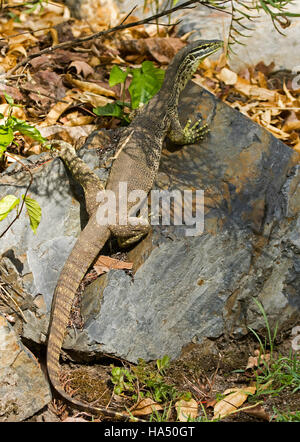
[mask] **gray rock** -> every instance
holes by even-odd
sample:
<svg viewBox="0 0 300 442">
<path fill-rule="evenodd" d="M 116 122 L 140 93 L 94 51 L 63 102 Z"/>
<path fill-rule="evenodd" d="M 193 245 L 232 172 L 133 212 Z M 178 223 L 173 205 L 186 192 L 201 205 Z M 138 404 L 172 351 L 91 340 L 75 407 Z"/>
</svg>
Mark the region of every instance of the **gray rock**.
<svg viewBox="0 0 300 442">
<path fill-rule="evenodd" d="M 192 341 L 201 345 L 207 338 L 216 339 L 221 336 L 239 338 L 249 333 L 249 326 L 260 331 L 266 326 L 254 298 L 262 303 L 272 327 L 277 320 L 281 330 L 291 327 L 299 320 L 299 206 L 299 155 L 249 119 L 191 82 L 181 98 L 180 112 L 183 122 L 201 109 L 202 118 L 210 122 L 211 131 L 201 145 L 178 147 L 169 145 L 169 150 L 164 152 L 156 184 L 157 189 L 202 189 L 205 193 L 205 230 L 201 236 L 185 236 L 185 226 L 155 226 L 152 233 L 129 253 L 129 257 L 134 263 L 134 280 L 122 271 L 111 271 L 88 286 L 83 298 L 82 309 L 85 325 L 83 332 L 70 330 L 63 348 L 87 354 L 111 353 L 135 362 L 140 356 L 147 360 L 158 358 L 166 354 L 174 358 L 179 356 L 183 348 Z M 36 173 L 38 184 L 33 188 L 42 199 L 41 204 L 51 208 L 43 218 L 44 224 L 35 237 L 31 235 L 25 218 L 18 220 L 14 228 L 20 237 L 4 237 L 5 245 L 1 244 L 2 250 L 13 249 L 5 257 L 14 256 L 16 262 L 22 262 L 21 274 L 26 268 L 27 288 L 31 285 L 33 295 L 41 294 L 44 298 L 47 311 L 60 268 L 79 230 L 80 204 L 73 196 L 71 189 L 75 189 L 59 160 L 55 160 Z M 37 313 L 28 308 L 24 313 L 27 321 L 23 328 L 23 336 L 38 342 L 44 342 L 48 317 L 38 308 Z M 86 161 L 94 167 L 97 154 L 91 150 Z M 0 191 L 0 198 L 7 191 L 14 193 L 6 184 Z M 0 183 L 8 179 L 6 172 Z"/>
<path fill-rule="evenodd" d="M 1 344 L 0 361 L 0 422 L 12 422 L 24 420 L 31 416 L 41 409 L 51 401 L 51 394 L 50 389 L 45 377 L 40 368 L 39 364 L 27 348 L 22 345 L 15 333 L 4 317 L 0 314 L 0 340 Z"/>
<path fill-rule="evenodd" d="M 27 162 L 31 169 L 34 176 L 34 181 L 28 194 L 37 201 L 42 208 L 42 218 L 36 234 L 32 232 L 25 210 L 1 240 L 0 245 L 0 255 L 8 255 L 18 270 L 24 281 L 24 289 L 34 295 L 43 294 L 48 310 L 50 309 L 52 297 L 60 271 L 74 244 L 79 233 L 86 223 L 88 219 L 85 209 L 83 191 L 66 170 L 61 160 L 57 158 L 49 162 L 49 154 L 43 154 L 38 157 L 32 156 Z M 21 171 L 19 166 L 12 165 L 2 175 L 0 182 L 0 198 L 8 194 L 13 194 L 20 198 L 25 192 L 28 182 L 28 173 Z M 87 150 L 82 153 L 82 157 L 94 170 L 99 164 L 99 159 L 96 151 Z M 1 233 L 15 217 L 14 210 L 6 219 L 1 222 Z M 107 172 L 98 168 L 96 172 L 103 180 L 107 176 Z"/>
</svg>

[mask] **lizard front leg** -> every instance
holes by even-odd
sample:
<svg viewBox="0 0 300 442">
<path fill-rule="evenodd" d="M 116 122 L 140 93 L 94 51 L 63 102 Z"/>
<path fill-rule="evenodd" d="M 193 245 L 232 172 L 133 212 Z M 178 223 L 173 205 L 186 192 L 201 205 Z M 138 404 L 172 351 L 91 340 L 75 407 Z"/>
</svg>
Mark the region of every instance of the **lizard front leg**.
<svg viewBox="0 0 300 442">
<path fill-rule="evenodd" d="M 75 148 L 70 144 L 61 140 L 54 140 L 50 141 L 51 147 L 55 148 L 60 147 L 57 151 L 58 155 L 64 162 L 68 169 L 71 173 L 75 179 L 82 187 L 84 191 L 85 197 L 86 209 L 90 217 L 94 213 L 98 205 L 96 198 L 98 192 L 103 190 L 105 185 L 95 173 L 77 156 Z"/>
<path fill-rule="evenodd" d="M 171 120 L 171 125 L 168 134 L 169 139 L 176 144 L 182 145 L 187 144 L 192 144 L 197 142 L 203 139 L 204 137 L 209 131 L 207 124 L 201 125 L 202 119 L 197 120 L 192 126 L 192 122 L 189 118 L 184 128 L 182 128 L 177 113 Z"/>
<path fill-rule="evenodd" d="M 127 247 L 137 242 L 141 239 L 148 234 L 151 229 L 148 220 L 141 218 L 136 217 L 136 224 L 132 225 L 133 224 L 123 225 L 113 225 L 109 226 L 110 230 L 115 237 L 117 237 L 119 246 L 122 247 Z"/>
</svg>

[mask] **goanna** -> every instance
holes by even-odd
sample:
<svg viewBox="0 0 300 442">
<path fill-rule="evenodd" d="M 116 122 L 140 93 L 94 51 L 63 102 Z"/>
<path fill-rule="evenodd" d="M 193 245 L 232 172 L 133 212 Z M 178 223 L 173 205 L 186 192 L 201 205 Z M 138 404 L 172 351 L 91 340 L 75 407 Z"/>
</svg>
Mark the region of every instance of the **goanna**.
<svg viewBox="0 0 300 442">
<path fill-rule="evenodd" d="M 191 144 L 201 140 L 208 130 L 206 125 L 201 126 L 199 120 L 192 126 L 190 119 L 182 129 L 178 116 L 178 104 L 179 96 L 202 60 L 223 46 L 223 42 L 218 40 L 208 41 L 199 40 L 188 45 L 178 52 L 166 70 L 164 82 L 159 92 L 139 111 L 133 121 L 124 131 L 117 147 L 117 151 L 106 186 L 106 190 L 113 191 L 118 202 L 119 190 L 119 182 L 126 182 L 128 194 L 134 190 L 141 190 L 148 194 L 151 189 L 158 170 L 164 138 L 168 137 L 177 144 Z M 113 225 L 100 225 L 97 221 L 97 193 L 103 189 L 102 182 L 88 167 L 83 161 L 78 158 L 74 149 L 66 143 L 61 142 L 61 148 L 59 154 L 74 177 L 82 186 L 84 190 L 87 210 L 89 217 L 88 223 L 79 236 L 61 272 L 53 298 L 47 350 L 47 368 L 50 380 L 53 386 L 64 399 L 78 408 L 98 414 L 102 413 L 115 417 L 124 417 L 124 414 L 104 408 L 92 406 L 74 399 L 64 391 L 59 378 L 60 368 L 59 359 L 72 304 L 78 287 L 85 274 L 111 235 L 115 236 L 122 241 L 136 241 L 148 232 L 149 227 L 145 223 L 121 225 L 117 222 Z M 133 204 L 129 203 L 127 208 L 129 212 Z M 118 214 L 118 203 L 116 208 Z"/>
</svg>

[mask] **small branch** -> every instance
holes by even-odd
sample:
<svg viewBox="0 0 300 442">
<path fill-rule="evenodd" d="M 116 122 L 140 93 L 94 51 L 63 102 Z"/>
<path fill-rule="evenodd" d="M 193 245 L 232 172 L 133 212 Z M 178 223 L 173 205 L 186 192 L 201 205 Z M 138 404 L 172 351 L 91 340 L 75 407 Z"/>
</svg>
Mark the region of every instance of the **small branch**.
<svg viewBox="0 0 300 442">
<path fill-rule="evenodd" d="M 137 7 L 137 5 L 135 5 L 131 10 L 125 17 L 121 22 L 120 25 L 123 25 L 124 23 L 127 19 L 133 12 Z"/>
<path fill-rule="evenodd" d="M 1 239 L 10 228 L 14 223 L 20 216 L 25 203 L 25 199 L 29 190 L 30 186 L 31 186 L 33 181 L 33 177 L 32 173 L 29 168 L 25 165 L 19 160 L 15 157 L 11 155 L 7 152 L 5 152 L 5 155 L 10 157 L 12 158 L 20 164 L 30 175 L 30 181 L 26 189 L 20 209 L 17 213 L 16 217 L 13 220 L 4 231 L 4 232 L 1 233 L 0 237 Z"/>
</svg>

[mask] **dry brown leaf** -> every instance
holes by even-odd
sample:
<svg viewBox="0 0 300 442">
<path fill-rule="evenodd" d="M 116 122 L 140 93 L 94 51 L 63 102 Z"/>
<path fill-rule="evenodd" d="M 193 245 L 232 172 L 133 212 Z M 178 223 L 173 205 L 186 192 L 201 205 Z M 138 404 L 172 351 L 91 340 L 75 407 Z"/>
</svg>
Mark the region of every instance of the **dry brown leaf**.
<svg viewBox="0 0 300 442">
<path fill-rule="evenodd" d="M 263 126 L 276 136 L 276 137 L 280 139 L 285 140 L 289 139 L 290 135 L 282 130 L 273 125 L 265 123 L 263 119 L 262 121 L 261 119 L 260 124 Z"/>
<path fill-rule="evenodd" d="M 229 389 L 224 392 L 224 394 L 227 394 L 225 398 L 215 404 L 214 408 L 214 418 L 221 418 L 229 415 L 234 412 L 246 401 L 249 394 L 254 394 L 256 390 L 256 385 L 252 385 L 244 388 L 234 389 Z"/>
<path fill-rule="evenodd" d="M 252 416 L 268 421 L 270 421 L 270 416 L 266 411 L 261 405 L 258 405 L 252 408 L 245 409 L 242 411 Z"/>
<path fill-rule="evenodd" d="M 196 418 L 198 415 L 198 406 L 197 402 L 193 399 L 192 399 L 188 401 L 182 400 L 178 401 L 175 403 L 175 407 L 177 412 L 177 419 L 181 422 L 187 422 L 188 418 Z"/>
<path fill-rule="evenodd" d="M 102 106 L 104 106 L 109 103 L 112 103 L 114 100 L 111 99 L 94 93 L 85 91 L 86 92 L 81 93 L 80 97 L 78 97 L 79 101 L 92 104 L 93 107 Z"/>
<path fill-rule="evenodd" d="M 68 417 L 65 419 L 61 421 L 63 422 L 89 422 L 89 421 L 81 417 Z"/>
<path fill-rule="evenodd" d="M 76 142 L 80 137 L 86 137 L 95 129 L 95 125 L 77 126 L 64 126 L 57 124 L 56 125 L 44 127 L 38 126 L 38 128 L 43 137 L 47 138 L 50 137 L 56 137 L 59 133 L 59 138 L 72 144 Z"/>
<path fill-rule="evenodd" d="M 237 81 L 238 76 L 237 75 L 236 73 L 225 67 L 224 67 L 217 76 L 218 79 L 222 81 L 227 85 L 234 85 Z"/>
<path fill-rule="evenodd" d="M 285 83 L 284 81 L 283 84 L 283 90 L 287 97 L 287 98 L 290 102 L 291 103 L 292 103 L 297 99 L 294 97 L 293 96 L 287 88 L 286 84 Z"/>
<path fill-rule="evenodd" d="M 144 56 L 149 54 L 159 62 L 163 64 L 169 63 L 170 61 L 179 50 L 187 44 L 183 42 L 182 43 L 181 39 L 172 37 L 166 38 L 155 37 L 153 38 L 139 39 L 121 40 L 118 44 L 118 48 L 121 54 L 126 54 L 126 58 L 134 56 Z"/>
<path fill-rule="evenodd" d="M 77 74 L 83 73 L 82 74 L 85 79 L 89 74 L 93 74 L 94 73 L 94 69 L 87 63 L 84 61 L 76 60 L 71 63 L 69 67 L 75 67 Z"/>
<path fill-rule="evenodd" d="M 116 97 L 116 93 L 113 90 L 107 89 L 95 83 L 78 80 L 74 79 L 70 74 L 65 74 L 65 79 L 71 84 L 75 86 L 81 90 L 84 91 L 92 92 L 97 94 L 112 97 Z"/>
<path fill-rule="evenodd" d="M 293 149 L 298 152 L 300 153 L 300 139 L 299 142 L 293 146 Z"/>
<path fill-rule="evenodd" d="M 9 48 L 14 45 L 22 45 L 27 47 L 38 42 L 38 38 L 37 38 L 33 35 L 29 33 L 24 33 L 26 34 L 19 34 L 9 38 Z"/>
<path fill-rule="evenodd" d="M 16 55 L 15 55 L 11 53 L 9 54 L 7 54 L 4 58 L 0 57 L 1 69 L 1 70 L 5 71 L 5 72 L 10 70 L 11 69 L 16 65 L 17 61 Z"/>
<path fill-rule="evenodd" d="M 55 28 L 51 28 L 49 31 L 51 35 L 52 39 L 52 45 L 57 45 L 59 43 L 58 34 L 57 30 Z"/>
<path fill-rule="evenodd" d="M 268 65 L 264 65 L 266 64 L 262 61 L 255 66 L 255 70 L 261 72 L 265 75 L 267 76 L 273 71 L 275 64 L 276 63 L 272 62 Z"/>
<path fill-rule="evenodd" d="M 215 399 L 209 399 L 206 404 L 206 407 L 214 407 L 214 406 L 217 402 L 217 400 Z"/>
<path fill-rule="evenodd" d="M 265 76 L 260 70 L 258 73 L 258 80 L 259 86 L 263 88 L 267 88 L 267 81 Z"/>
<path fill-rule="evenodd" d="M 10 45 L 10 48 L 7 54 L 20 53 L 26 57 L 27 57 L 27 52 L 24 46 L 20 44 L 13 44 L 15 45 Z"/>
<path fill-rule="evenodd" d="M 0 113 L 2 113 L 7 118 L 11 111 L 11 115 L 19 119 L 26 120 L 26 115 L 22 107 L 14 107 L 11 109 L 8 103 L 2 103 L 4 104 L 0 104 Z"/>
<path fill-rule="evenodd" d="M 175 54 L 186 45 L 182 40 L 178 38 L 174 38 L 170 37 L 171 38 L 149 38 L 144 40 L 147 51 L 160 63 L 164 64 L 168 64 Z"/>
<path fill-rule="evenodd" d="M 131 412 L 134 416 L 139 416 L 148 415 L 152 413 L 154 411 L 162 411 L 163 407 L 159 404 L 155 402 L 150 398 L 145 398 L 140 401 Z"/>
<path fill-rule="evenodd" d="M 133 263 L 121 261 L 120 260 L 109 257 L 108 256 L 100 255 L 93 267 L 99 276 L 100 275 L 107 272 L 112 269 L 122 269 L 131 270 L 133 266 Z"/>
<path fill-rule="evenodd" d="M 78 112 L 77 111 L 69 113 L 66 117 L 65 117 L 61 119 L 61 123 L 65 126 L 79 126 L 91 124 L 94 121 L 95 117 L 87 115 L 82 115 Z"/>
<path fill-rule="evenodd" d="M 48 114 L 46 118 L 41 124 L 41 126 L 50 126 L 54 124 L 55 124 L 62 114 L 71 104 L 71 99 L 70 101 L 68 99 L 67 95 L 62 102 L 57 102 L 52 108 Z M 66 100 L 70 102 L 66 102 L 65 102 Z"/>
<path fill-rule="evenodd" d="M 296 120 L 298 121 L 292 121 L 285 123 L 282 129 L 285 132 L 290 132 L 294 130 L 299 130 L 300 128 L 300 120 Z"/>
</svg>

